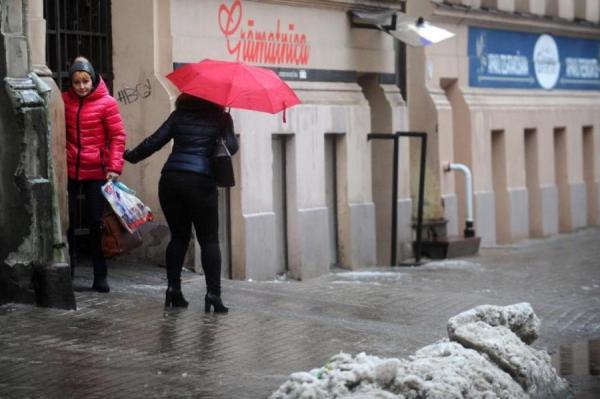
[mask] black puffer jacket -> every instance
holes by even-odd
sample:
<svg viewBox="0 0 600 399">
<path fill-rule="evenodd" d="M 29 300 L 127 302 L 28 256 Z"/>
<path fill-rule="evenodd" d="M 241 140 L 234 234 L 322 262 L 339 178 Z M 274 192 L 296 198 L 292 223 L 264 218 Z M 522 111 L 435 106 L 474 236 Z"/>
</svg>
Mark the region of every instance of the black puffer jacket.
<svg viewBox="0 0 600 399">
<path fill-rule="evenodd" d="M 136 163 L 148 157 L 160 149 L 172 139 L 174 140 L 172 151 L 162 170 L 162 173 L 169 171 L 186 171 L 213 176 L 212 164 L 210 160 L 219 136 L 223 137 L 226 145 L 232 155 L 238 151 L 238 143 L 234 133 L 232 117 L 220 107 L 210 102 L 198 98 L 187 96 L 181 96 L 176 103 L 176 109 L 155 133 L 148 137 L 132 150 L 127 150 L 124 155 L 125 160 L 132 163 Z"/>
</svg>

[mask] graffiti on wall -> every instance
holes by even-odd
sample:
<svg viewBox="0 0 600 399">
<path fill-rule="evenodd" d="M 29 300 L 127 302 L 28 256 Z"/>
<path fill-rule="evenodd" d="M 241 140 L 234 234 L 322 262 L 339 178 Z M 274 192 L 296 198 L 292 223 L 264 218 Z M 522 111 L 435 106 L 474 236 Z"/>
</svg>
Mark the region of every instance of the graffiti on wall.
<svg viewBox="0 0 600 399">
<path fill-rule="evenodd" d="M 116 97 L 117 101 L 125 105 L 131 104 L 136 102 L 141 99 L 144 99 L 150 96 L 152 91 L 151 88 L 151 84 L 149 79 L 148 79 L 135 85 L 135 87 L 129 87 L 127 86 L 119 90 L 118 91 Z"/>
<path fill-rule="evenodd" d="M 254 18 L 247 18 L 244 24 L 242 0 L 234 0 L 229 7 L 226 3 L 221 3 L 218 10 L 218 22 L 221 31 L 227 39 L 227 49 L 228 53 L 235 56 L 237 61 L 276 65 L 286 64 L 301 65 L 307 65 L 310 57 L 310 48 L 306 34 L 297 32 L 295 24 L 283 22 L 278 18 L 273 26 L 266 28 L 259 26 Z"/>
</svg>

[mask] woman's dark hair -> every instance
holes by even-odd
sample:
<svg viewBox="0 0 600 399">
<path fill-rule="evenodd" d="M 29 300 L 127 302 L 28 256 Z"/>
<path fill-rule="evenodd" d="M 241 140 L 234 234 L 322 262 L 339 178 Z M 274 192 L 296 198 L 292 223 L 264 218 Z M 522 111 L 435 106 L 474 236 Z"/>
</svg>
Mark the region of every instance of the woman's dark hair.
<svg viewBox="0 0 600 399">
<path fill-rule="evenodd" d="M 177 109 L 189 109 L 200 110 L 215 113 L 222 113 L 226 110 L 224 107 L 208 100 L 193 96 L 186 93 L 181 93 L 176 100 L 175 105 Z"/>
</svg>

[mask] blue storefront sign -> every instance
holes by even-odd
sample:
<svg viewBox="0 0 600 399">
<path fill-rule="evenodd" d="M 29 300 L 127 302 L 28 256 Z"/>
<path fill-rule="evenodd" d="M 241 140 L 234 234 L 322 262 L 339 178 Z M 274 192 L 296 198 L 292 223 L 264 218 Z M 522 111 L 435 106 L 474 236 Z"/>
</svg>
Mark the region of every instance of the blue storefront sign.
<svg viewBox="0 0 600 399">
<path fill-rule="evenodd" d="M 469 59 L 469 85 L 475 87 L 510 88 L 588 90 L 600 90 L 600 40 L 581 39 L 561 36 L 469 27 L 468 51 Z"/>
</svg>

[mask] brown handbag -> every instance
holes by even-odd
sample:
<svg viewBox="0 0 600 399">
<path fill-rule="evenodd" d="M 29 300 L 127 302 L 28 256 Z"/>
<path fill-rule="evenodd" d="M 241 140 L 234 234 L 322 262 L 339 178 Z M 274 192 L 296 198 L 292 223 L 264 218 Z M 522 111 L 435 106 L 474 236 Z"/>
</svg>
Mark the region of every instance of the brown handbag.
<svg viewBox="0 0 600 399">
<path fill-rule="evenodd" d="M 142 239 L 141 234 L 137 231 L 131 233 L 124 227 L 115 213 L 111 211 L 105 214 L 102 218 L 102 250 L 105 257 L 109 258 L 120 255 L 136 248 L 142 244 Z"/>
</svg>

